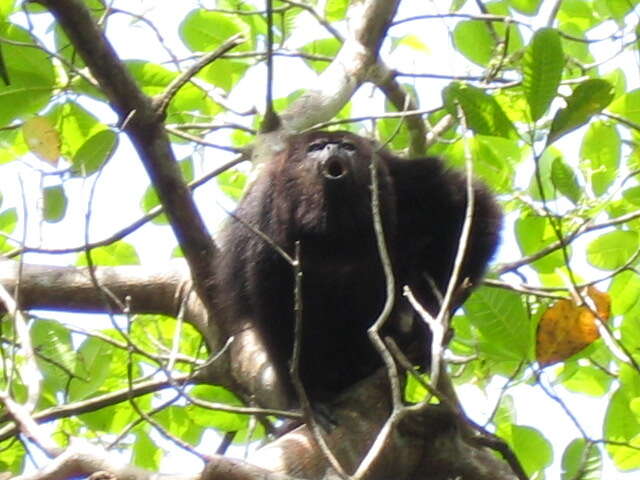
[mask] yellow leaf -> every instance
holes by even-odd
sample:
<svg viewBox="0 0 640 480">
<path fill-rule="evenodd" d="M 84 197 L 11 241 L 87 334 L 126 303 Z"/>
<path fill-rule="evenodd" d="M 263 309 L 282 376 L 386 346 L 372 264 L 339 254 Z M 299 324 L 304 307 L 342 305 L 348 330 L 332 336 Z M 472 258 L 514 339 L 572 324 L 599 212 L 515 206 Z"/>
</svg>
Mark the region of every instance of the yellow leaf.
<svg viewBox="0 0 640 480">
<path fill-rule="evenodd" d="M 541 366 L 547 366 L 564 360 L 585 348 L 600 337 L 597 326 L 597 320 L 591 308 L 585 305 L 578 306 L 573 300 L 562 299 L 556 302 L 542 315 L 538 328 L 536 350 L 536 358 Z M 587 296 L 592 301 L 598 316 L 605 322 L 610 318 L 610 297 L 607 293 L 601 292 L 593 287 L 587 287 Z"/>
<path fill-rule="evenodd" d="M 26 121 L 22 127 L 22 131 L 24 139 L 31 152 L 41 160 L 57 167 L 57 165 L 60 154 L 60 137 L 58 132 L 53 124 L 48 118 L 37 116 Z"/>
</svg>

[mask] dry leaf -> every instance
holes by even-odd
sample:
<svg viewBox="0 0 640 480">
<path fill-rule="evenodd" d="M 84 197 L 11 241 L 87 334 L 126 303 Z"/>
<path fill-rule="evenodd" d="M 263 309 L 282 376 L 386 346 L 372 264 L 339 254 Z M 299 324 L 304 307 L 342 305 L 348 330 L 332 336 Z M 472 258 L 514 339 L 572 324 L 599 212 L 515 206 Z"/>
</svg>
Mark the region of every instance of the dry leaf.
<svg viewBox="0 0 640 480">
<path fill-rule="evenodd" d="M 53 124 L 48 118 L 36 116 L 30 119 L 25 122 L 22 127 L 23 136 L 26 143 L 31 152 L 41 160 L 57 167 L 58 160 L 60 156 L 60 137 L 58 132 Z"/>
<path fill-rule="evenodd" d="M 536 350 L 536 358 L 541 366 L 547 366 L 564 360 L 585 348 L 599 338 L 596 318 L 589 306 L 577 306 L 573 300 L 559 300 L 548 309 L 543 315 L 538 326 Z M 610 315 L 610 297 L 607 293 L 601 292 L 593 287 L 587 287 L 587 297 L 593 302 L 593 306 L 599 317 L 606 322 Z"/>
</svg>

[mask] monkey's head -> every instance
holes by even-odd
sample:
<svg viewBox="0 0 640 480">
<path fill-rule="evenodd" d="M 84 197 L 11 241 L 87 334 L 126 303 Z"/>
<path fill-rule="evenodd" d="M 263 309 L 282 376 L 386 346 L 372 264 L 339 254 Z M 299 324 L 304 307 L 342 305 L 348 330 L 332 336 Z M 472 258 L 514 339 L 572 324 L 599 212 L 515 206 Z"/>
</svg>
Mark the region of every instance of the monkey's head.
<svg viewBox="0 0 640 480">
<path fill-rule="evenodd" d="M 315 131 L 292 137 L 287 151 L 278 167 L 283 179 L 281 187 L 289 191 L 284 194 L 293 201 L 290 207 L 300 233 L 304 235 L 318 235 L 336 237 L 347 235 L 352 236 L 354 230 L 364 233 L 372 230 L 371 197 L 371 163 L 375 156 L 374 144 L 368 140 L 348 132 L 341 131 L 333 132 Z M 378 162 L 378 181 L 384 211 L 390 211 L 395 204 L 392 186 L 386 165 L 382 162 Z"/>
</svg>

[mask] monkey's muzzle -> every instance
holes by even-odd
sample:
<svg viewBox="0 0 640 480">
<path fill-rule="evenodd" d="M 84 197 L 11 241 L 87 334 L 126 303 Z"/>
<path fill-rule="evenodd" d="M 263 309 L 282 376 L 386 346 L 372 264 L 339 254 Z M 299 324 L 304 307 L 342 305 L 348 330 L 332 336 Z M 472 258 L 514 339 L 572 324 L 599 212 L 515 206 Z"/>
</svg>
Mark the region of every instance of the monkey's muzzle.
<svg viewBox="0 0 640 480">
<path fill-rule="evenodd" d="M 338 180 L 346 177 L 349 171 L 349 164 L 348 160 L 336 155 L 334 155 L 322 160 L 320 170 L 325 179 L 330 180 Z"/>
</svg>

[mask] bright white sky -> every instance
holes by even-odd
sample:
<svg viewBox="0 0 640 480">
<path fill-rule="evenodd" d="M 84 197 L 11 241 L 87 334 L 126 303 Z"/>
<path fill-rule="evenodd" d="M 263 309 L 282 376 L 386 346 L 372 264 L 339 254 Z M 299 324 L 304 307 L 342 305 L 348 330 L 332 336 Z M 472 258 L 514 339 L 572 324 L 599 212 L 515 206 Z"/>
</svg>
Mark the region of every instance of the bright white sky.
<svg viewBox="0 0 640 480">
<path fill-rule="evenodd" d="M 100 178 L 93 207 L 90 240 L 100 240 L 140 217 L 139 201 L 148 183 L 143 167 L 123 135 L 120 149 Z M 548 472 L 548 478 L 560 478 L 560 458 L 565 446 L 580 434 L 559 407 L 538 389 L 524 385 L 511 390 L 516 400 L 518 423 L 538 428 L 555 446 L 556 457 L 553 466 Z M 452 53 L 446 22 L 431 21 L 426 28 L 406 24 L 393 30 L 393 34 L 399 35 L 405 31 L 418 35 L 431 51 L 428 66 L 417 64 L 416 59 L 424 57 L 405 47 L 398 48 L 388 59 L 390 66 L 405 71 L 468 74 L 469 63 L 460 56 Z M 58 224 L 43 224 L 36 218 L 29 218 L 28 244 L 58 247 L 84 244 L 85 202 L 77 199 L 86 198 L 93 183 L 77 180 L 64 184 L 71 200 L 66 220 Z M 153 34 L 143 23 L 131 29 L 131 17 L 117 14 L 110 19 L 108 34 L 116 49 L 123 58 L 141 58 L 157 61 L 168 60 Z M 142 13 L 158 27 L 166 41 L 179 56 L 188 52 L 182 48 L 175 21 L 197 6 L 198 1 L 162 2 L 152 0 L 128 1 L 114 1 L 114 6 Z M 30 206 L 38 204 L 39 177 L 29 165 L 43 166 L 34 159 L 25 159 L 25 164 L 0 166 L 0 189 L 5 196 L 3 208 L 21 203 L 15 175 L 21 176 Z M 137 246 L 143 263 L 161 263 L 169 260 L 175 241 L 168 227 L 148 225 L 126 239 Z M 284 96 L 302 86 L 312 85 L 316 78 L 299 60 L 276 57 L 275 97 Z M 567 405 L 578 419 L 588 421 L 583 425 L 594 438 L 601 438 L 604 403 L 598 399 L 560 391 Z M 234 91 L 229 101 L 239 111 L 247 110 L 255 105 L 261 110 L 264 99 L 264 68 L 258 67 L 249 72 L 239 88 Z M 461 396 L 470 416 L 480 423 L 492 413 L 502 380 L 497 378 L 489 398 L 473 386 L 461 387 Z M 198 190 L 196 197 L 208 225 L 213 233 L 224 214 L 213 199 L 224 203 L 227 208 L 231 208 L 229 201 L 220 197 L 210 185 Z M 366 85 L 354 98 L 354 116 L 384 112 L 383 99 Z M 417 80 L 416 85 L 421 93 L 422 108 L 436 107 L 441 103 L 440 91 L 447 82 L 434 80 Z M 232 155 L 209 148 L 195 164 L 203 173 L 230 159 Z M 426 12 L 425 7 L 437 14 L 437 2 L 425 2 L 421 0 L 403 0 L 398 19 Z M 621 58 L 606 68 L 622 67 L 627 75 L 630 89 L 640 86 L 639 73 L 636 58 Z M 176 454 L 167 456 L 162 469 L 168 473 L 192 464 L 194 473 L 201 468 L 199 462 Z M 286 45 L 293 49 L 314 36 L 315 22 L 311 21 Z M 514 259 L 520 255 L 512 237 L 505 237 L 500 255 L 501 260 Z M 115 123 L 115 116 L 104 105 L 84 104 L 108 123 Z M 632 478 L 632 474 L 622 475 L 612 468 L 605 456 L 607 472 L 602 478 Z M 575 142 L 569 134 L 562 147 L 567 152 L 578 152 Z M 46 258 L 45 262 L 66 264 L 73 261 L 73 257 Z M 602 45 L 595 53 L 605 59 L 611 51 L 611 45 Z M 191 153 L 191 147 L 182 147 L 176 150 L 179 158 Z M 110 188 L 116 181 L 120 186 L 116 195 Z M 528 183 L 529 172 L 525 172 L 522 178 Z M 606 32 L 600 31 L 593 34 L 601 38 Z M 556 2 L 544 2 L 546 9 Z M 38 261 L 38 256 L 31 256 L 29 261 Z M 211 437 L 212 445 L 218 441 Z"/>
</svg>

